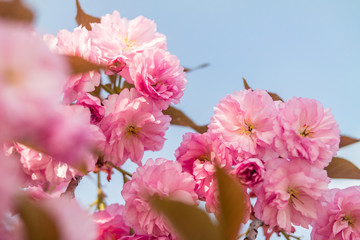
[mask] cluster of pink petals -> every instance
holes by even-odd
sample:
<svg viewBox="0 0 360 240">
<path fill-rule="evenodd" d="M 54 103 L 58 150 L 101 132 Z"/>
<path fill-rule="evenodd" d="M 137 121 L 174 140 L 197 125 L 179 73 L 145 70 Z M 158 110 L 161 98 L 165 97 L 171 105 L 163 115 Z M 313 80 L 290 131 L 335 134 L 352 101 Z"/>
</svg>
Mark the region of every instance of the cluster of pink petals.
<svg viewBox="0 0 360 240">
<path fill-rule="evenodd" d="M 187 133 L 183 135 L 183 140 L 179 148 L 175 152 L 176 160 L 182 165 L 183 171 L 187 172 L 193 175 L 196 182 L 196 192 L 199 196 L 200 199 L 205 199 L 208 191 L 214 179 L 215 167 L 216 164 L 221 167 L 228 169 L 230 169 L 233 163 L 231 151 L 222 144 L 221 141 L 213 137 L 207 133 L 202 134 L 196 133 Z"/>
<path fill-rule="evenodd" d="M 90 122 L 93 124 L 96 124 L 100 122 L 104 116 L 105 114 L 105 110 L 101 103 L 100 99 L 91 95 L 92 94 L 81 92 L 83 93 L 79 93 L 78 96 L 76 103 L 77 105 L 81 105 L 85 107 L 89 108 L 91 114 L 90 118 Z"/>
<path fill-rule="evenodd" d="M 279 158 L 267 161 L 265 165 L 266 169 L 266 173 L 263 182 L 255 187 L 254 192 L 257 197 L 257 201 L 254 207 L 255 216 L 263 221 L 271 227 L 278 226 L 288 232 L 291 232 L 291 224 L 298 225 L 307 228 L 310 223 L 317 218 L 318 211 L 321 207 L 320 201 L 323 194 L 328 188 L 328 184 L 329 180 L 326 171 L 322 170 L 310 165 L 302 160 L 295 160 L 289 161 Z"/>
<path fill-rule="evenodd" d="M 179 103 L 185 89 L 185 85 L 187 84 L 186 77 L 184 70 L 176 56 L 162 49 L 150 49 L 137 54 L 134 57 L 128 68 L 125 68 L 123 72 L 121 73 L 129 83 L 133 84 L 141 95 L 148 97 L 161 109 L 167 109 L 171 102 L 175 104 Z"/>
<path fill-rule="evenodd" d="M 148 159 L 144 166 L 138 167 L 131 180 L 125 184 L 122 191 L 122 195 L 125 201 L 125 218 L 128 225 L 132 227 L 137 234 L 143 234 L 156 236 L 169 237 L 171 234 L 171 230 L 163 217 L 157 211 L 152 209 L 149 202 L 151 198 L 156 195 L 162 198 L 168 198 L 186 203 L 192 205 L 196 205 L 198 197 L 194 191 L 195 183 L 191 175 L 182 171 L 181 165 L 179 163 L 161 158 L 157 158 L 155 161 Z"/>
<path fill-rule="evenodd" d="M 105 109 L 105 116 L 99 124 L 100 128 L 104 132 L 106 139 L 106 143 L 104 153 L 104 160 L 113 162 L 115 165 L 120 166 L 129 158 L 138 165 L 142 165 L 141 161 L 145 150 L 157 151 L 162 148 L 165 140 L 164 135 L 170 124 L 170 117 L 164 114 L 151 102 L 137 94 L 136 90 L 132 88 L 131 90 L 125 89 L 118 95 L 116 94 L 110 95 L 107 100 L 103 101 Z"/>
<path fill-rule="evenodd" d="M 262 161 L 260 159 L 256 158 L 250 158 L 248 159 L 241 159 L 238 162 L 234 167 L 232 174 L 236 176 L 242 184 L 246 185 L 247 187 L 252 188 L 259 183 L 263 181 L 265 174 L 265 168 Z"/>
<path fill-rule="evenodd" d="M 311 235 L 311 239 L 316 240 L 351 240 L 360 239 L 360 186 L 355 186 L 344 189 L 333 189 L 323 197 L 325 198 L 321 210 L 317 220 L 313 224 L 313 229 Z"/>
<path fill-rule="evenodd" d="M 228 147 L 230 147 L 238 151 L 240 155 L 246 158 L 259 154 L 263 148 L 270 148 L 273 142 L 275 136 L 274 127 L 274 123 L 277 115 L 277 111 L 274 102 L 265 90 L 246 90 L 236 92 L 220 100 L 219 104 L 214 109 L 215 113 L 211 120 L 209 127 L 210 133 L 217 136 Z"/>
<path fill-rule="evenodd" d="M 295 97 L 279 105 L 279 113 L 278 120 L 280 125 L 277 129 L 276 147 L 279 155 L 285 158 L 301 158 L 320 168 L 326 167 L 339 149 L 340 135 L 340 131 L 338 125 L 330 111 L 330 109 L 324 109 L 321 103 L 313 99 L 301 98 L 295 98 Z"/>
<path fill-rule="evenodd" d="M 93 51 L 100 64 L 108 65 L 112 62 L 117 65 L 128 64 L 136 53 L 149 49 L 158 48 L 166 50 L 166 39 L 165 35 L 158 33 L 154 21 L 148 19 L 142 16 L 140 16 L 132 20 L 128 20 L 125 18 L 121 18 L 119 12 L 114 11 L 112 15 L 108 14 L 102 17 L 100 23 L 91 23 L 92 28 L 91 33 L 93 47 Z M 121 69 L 118 69 L 114 72 L 117 72 Z"/>
<path fill-rule="evenodd" d="M 125 210 L 123 205 L 114 204 L 107 206 L 104 210 L 93 213 L 93 218 L 98 226 L 98 233 L 97 240 L 119 239 L 124 236 L 128 236 L 130 233 L 130 228 L 125 223 L 124 216 Z"/>
<path fill-rule="evenodd" d="M 56 52 L 62 54 L 73 56 L 77 56 L 89 61 L 94 62 L 95 60 L 92 49 L 92 41 L 88 30 L 84 27 L 78 26 L 80 27 L 75 28 L 73 32 L 66 30 L 62 30 L 57 33 L 57 37 L 50 35 L 45 35 L 44 39 L 51 49 Z M 79 74 L 69 77 L 64 87 L 64 103 L 68 104 L 74 101 L 77 97 L 78 93 L 85 92 L 91 92 L 95 90 L 95 86 L 98 86 L 100 83 L 100 73 L 96 71 L 90 71 L 90 72 Z"/>
<path fill-rule="evenodd" d="M 45 186 L 49 184 L 51 186 L 60 184 L 64 182 L 69 182 L 76 175 L 81 174 L 73 168 L 64 163 L 57 161 L 51 157 L 18 143 L 14 143 L 12 147 L 20 156 L 20 162 L 25 176 L 24 181 L 25 180 L 24 186 L 39 186 L 37 185 Z"/>
</svg>

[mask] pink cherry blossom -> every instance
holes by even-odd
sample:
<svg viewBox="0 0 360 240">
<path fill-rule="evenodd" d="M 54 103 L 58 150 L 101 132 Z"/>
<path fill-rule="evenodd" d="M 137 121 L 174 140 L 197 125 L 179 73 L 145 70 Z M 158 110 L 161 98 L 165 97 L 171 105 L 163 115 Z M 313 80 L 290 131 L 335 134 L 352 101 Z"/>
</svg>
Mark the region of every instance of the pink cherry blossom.
<svg viewBox="0 0 360 240">
<path fill-rule="evenodd" d="M 114 204 L 107 206 L 104 210 L 93 213 L 93 217 L 98 226 L 98 235 L 97 240 L 101 240 L 120 239 L 120 237 L 130 235 L 130 227 L 125 224 L 124 216 L 125 210 L 123 205 Z"/>
<path fill-rule="evenodd" d="M 324 109 L 320 102 L 313 99 L 301 98 L 295 98 L 295 97 L 290 100 L 286 101 L 286 103 L 279 106 L 280 107 L 278 119 L 280 125 L 277 129 L 277 136 L 276 143 L 277 149 L 280 155 L 285 158 L 289 157 L 302 158 L 321 168 L 326 167 L 339 149 L 340 135 L 340 131 L 338 125 L 330 111 L 330 109 Z"/>
<path fill-rule="evenodd" d="M 277 111 L 274 102 L 265 90 L 246 90 L 244 91 L 240 91 L 221 99 L 218 105 L 214 109 L 215 113 L 209 125 L 209 130 L 211 134 L 215 135 L 224 142 L 227 147 L 231 147 L 237 150 L 241 156 L 247 158 L 264 152 L 264 148 L 270 148 L 273 142 L 275 136 L 274 127 L 274 123 Z"/>
<path fill-rule="evenodd" d="M 26 137 L 34 136 L 39 129 L 50 124 L 49 120 L 57 117 L 56 113 L 61 90 L 67 78 L 68 67 L 64 59 L 51 53 L 43 41 L 36 36 L 31 26 L 0 21 L 0 104 L 2 113 L 0 116 L 0 141 L 7 141 Z"/>
<path fill-rule="evenodd" d="M 115 165 L 120 166 L 129 158 L 140 166 L 143 155 L 145 150 L 157 151 L 162 148 L 165 140 L 164 135 L 170 123 L 170 117 L 164 114 L 150 102 L 143 97 L 139 97 L 135 89 L 124 89 L 119 95 L 115 94 L 111 95 L 103 102 L 105 109 L 105 116 L 102 120 L 99 125 L 106 137 L 106 143 L 104 153 L 104 160 L 113 162 Z"/>
<path fill-rule="evenodd" d="M 187 172 L 193 175 L 197 184 L 196 188 L 196 192 L 199 196 L 200 199 L 205 199 L 208 191 L 213 180 L 215 171 L 215 164 L 225 168 L 230 169 L 232 165 L 232 159 L 233 157 L 231 151 L 222 144 L 220 140 L 213 138 L 207 133 L 202 134 L 196 133 L 187 133 L 183 135 L 183 140 L 180 146 L 175 153 L 176 160 L 182 165 L 183 171 Z"/>
<path fill-rule="evenodd" d="M 177 104 L 179 103 L 185 89 L 186 82 L 186 75 L 183 68 L 180 65 L 179 61 L 175 55 L 172 55 L 164 50 L 160 49 L 149 49 L 135 55 L 132 62 L 130 63 L 129 68 L 123 71 L 122 74 L 128 82 L 134 85 L 141 95 L 151 98 L 158 107 L 165 110 L 171 103 Z"/>
<path fill-rule="evenodd" d="M 300 226 L 307 228 L 310 223 L 317 218 L 317 212 L 320 207 L 320 200 L 323 193 L 327 190 L 327 186 L 329 182 L 326 171 L 322 170 L 310 165 L 302 160 L 296 160 L 288 161 L 284 159 L 278 158 L 265 162 L 266 172 L 263 182 L 255 187 L 254 192 L 257 197 L 257 201 L 254 207 L 255 216 L 263 221 L 271 227 L 278 226 L 288 232 L 291 231 L 292 223 L 296 226 Z"/>
<path fill-rule="evenodd" d="M 71 32 L 65 29 L 58 32 L 56 37 L 50 35 L 46 35 L 44 39 L 53 50 L 58 53 L 72 56 L 76 56 L 84 58 L 86 60 L 93 62 L 95 61 L 92 50 L 91 38 L 89 32 L 85 27 L 79 26 Z M 100 73 L 95 71 L 90 72 L 76 75 L 70 77 L 66 83 L 64 87 L 64 103 L 69 104 L 77 98 L 78 93 L 85 92 L 91 92 L 95 90 L 95 86 L 98 86 L 100 83 Z"/>
<path fill-rule="evenodd" d="M 333 189 L 324 197 L 324 201 L 321 208 L 321 213 L 316 221 L 313 222 L 313 229 L 311 233 L 311 239 L 322 240 L 351 240 L 360 239 L 360 186 L 354 186 L 344 189 Z"/>
<path fill-rule="evenodd" d="M 252 188 L 253 187 L 257 184 L 263 181 L 263 180 L 265 173 L 265 168 L 262 161 L 260 159 L 254 158 L 250 158 L 248 159 L 242 159 L 237 163 L 232 172 L 240 181 L 240 182 L 248 187 Z"/>
<path fill-rule="evenodd" d="M 165 237 L 170 235 L 172 231 L 162 215 L 159 215 L 159 213 L 151 208 L 149 201 L 155 195 L 161 198 L 169 198 L 173 200 L 180 201 L 192 205 L 196 205 L 198 197 L 194 191 L 195 183 L 191 175 L 182 171 L 181 166 L 178 162 L 175 162 L 161 158 L 157 158 L 154 162 L 151 158 L 142 167 L 138 167 L 131 180 L 125 184 L 122 191 L 122 195 L 125 201 L 125 218 L 128 225 L 132 227 L 137 234 L 144 234 L 156 236 L 161 236 Z"/>
<path fill-rule="evenodd" d="M 92 23 L 91 25 L 92 29 L 91 34 L 93 40 L 92 43 L 94 48 L 93 50 L 99 62 L 104 65 L 108 65 L 110 63 L 114 63 L 114 60 L 121 58 L 120 65 L 130 63 L 135 53 L 144 51 L 146 49 L 160 48 L 166 50 L 166 39 L 165 35 L 158 33 L 156 29 L 156 25 L 153 21 L 141 16 L 138 17 L 132 20 L 128 20 L 125 18 L 121 18 L 119 12 L 114 11 L 112 15 L 108 14 L 102 17 L 100 23 Z"/>
<path fill-rule="evenodd" d="M 20 162 L 25 175 L 26 175 L 25 182 L 26 180 L 25 186 L 36 186 L 40 185 L 44 186 L 48 184 L 51 186 L 54 185 L 58 185 L 64 182 L 69 182 L 76 175 L 81 175 L 80 173 L 66 164 L 58 161 L 47 155 L 32 149 L 21 144 L 15 143 L 14 145 L 15 149 L 20 156 Z"/>
<path fill-rule="evenodd" d="M 104 116 L 105 112 L 105 110 L 103 106 L 102 107 L 101 102 L 99 98 L 95 97 L 88 93 L 82 93 L 84 92 L 80 93 L 79 92 L 78 97 L 76 103 L 77 105 L 81 105 L 89 108 L 91 115 L 91 121 L 89 121 L 93 124 L 96 124 L 100 122 Z"/>
</svg>

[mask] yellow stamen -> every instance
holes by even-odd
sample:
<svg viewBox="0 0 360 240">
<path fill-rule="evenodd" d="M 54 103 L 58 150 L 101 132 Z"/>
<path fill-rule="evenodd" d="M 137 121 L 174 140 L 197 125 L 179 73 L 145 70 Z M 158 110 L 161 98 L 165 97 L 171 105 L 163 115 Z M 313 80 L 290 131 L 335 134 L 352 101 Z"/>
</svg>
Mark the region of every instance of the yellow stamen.
<svg viewBox="0 0 360 240">
<path fill-rule="evenodd" d="M 305 124 L 299 129 L 299 132 L 300 136 L 305 137 L 311 137 L 314 132 L 312 132 L 309 125 Z"/>
<path fill-rule="evenodd" d="M 208 156 L 206 155 L 202 155 L 198 158 L 199 160 L 202 164 L 206 162 L 206 161 L 210 161 Z"/>
<path fill-rule="evenodd" d="M 136 127 L 132 124 L 133 125 L 128 126 L 127 130 L 126 131 L 127 136 L 131 136 L 136 135 L 139 133 L 140 129 Z"/>
<path fill-rule="evenodd" d="M 299 191 L 291 187 L 290 186 L 287 190 L 287 192 L 290 196 L 289 201 L 289 203 L 295 205 L 294 199 L 295 199 L 301 203 L 304 204 L 299 198 L 300 193 L 299 192 Z"/>
<path fill-rule="evenodd" d="M 342 218 L 343 221 L 347 221 L 349 225 L 354 225 L 355 223 L 355 219 L 353 217 L 349 216 L 345 215 L 347 216 L 342 217 Z"/>
<path fill-rule="evenodd" d="M 128 35 L 128 33 L 126 33 L 126 35 L 124 37 L 123 42 L 126 46 L 126 49 L 130 49 L 134 47 L 135 45 L 135 41 L 133 40 L 129 40 Z"/>
<path fill-rule="evenodd" d="M 242 135 L 251 135 L 253 130 L 255 127 L 253 123 L 249 120 L 244 122 L 244 126 L 243 124 L 238 130 L 238 132 Z"/>
</svg>

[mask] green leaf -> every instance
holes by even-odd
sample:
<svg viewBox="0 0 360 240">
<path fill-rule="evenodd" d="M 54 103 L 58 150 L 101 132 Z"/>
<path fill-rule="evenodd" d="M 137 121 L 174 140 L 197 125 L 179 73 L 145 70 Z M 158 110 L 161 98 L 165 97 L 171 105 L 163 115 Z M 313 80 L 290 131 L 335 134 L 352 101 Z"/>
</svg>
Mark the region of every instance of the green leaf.
<svg viewBox="0 0 360 240">
<path fill-rule="evenodd" d="M 219 198 L 220 208 L 220 216 L 218 216 L 218 221 L 219 219 L 222 235 L 224 240 L 233 240 L 237 239 L 238 234 L 240 230 L 241 225 L 247 212 L 248 205 L 246 195 L 246 189 L 237 181 L 229 175 L 221 168 L 217 167 L 216 174 L 217 181 L 218 185 Z"/>
<path fill-rule="evenodd" d="M 181 240 L 221 240 L 218 227 L 214 225 L 207 214 L 203 211 L 194 206 L 188 205 L 184 203 L 171 200 L 167 199 L 160 199 L 159 197 L 155 197 L 151 200 L 151 204 L 153 208 L 154 208 L 166 217 L 175 231 Z"/>
<path fill-rule="evenodd" d="M 59 230 L 56 225 L 54 218 L 38 203 L 34 202 L 23 196 L 17 201 L 17 206 L 20 216 L 23 221 L 26 231 L 25 235 L 27 240 L 60 240 L 60 234 Z"/>
<path fill-rule="evenodd" d="M 349 161 L 343 158 L 335 157 L 334 157 L 330 163 L 325 169 L 327 172 L 329 177 L 332 178 L 336 178 L 355 179 L 360 179 L 360 169 L 355 165 Z"/>
<path fill-rule="evenodd" d="M 339 136 L 341 137 L 340 140 L 340 146 L 339 146 L 340 148 L 356 143 L 360 141 L 360 139 L 356 139 L 348 136 L 343 135 Z"/>
<path fill-rule="evenodd" d="M 70 65 L 71 69 L 71 73 L 74 74 L 85 73 L 91 71 L 101 71 L 99 70 L 103 67 L 100 65 L 96 65 L 98 64 L 91 63 L 86 60 L 82 58 L 77 56 L 73 56 L 65 55 Z"/>
<path fill-rule="evenodd" d="M 168 109 L 164 110 L 163 113 L 170 116 L 172 119 L 170 124 L 182 126 L 189 127 L 200 133 L 204 133 L 206 132 L 208 128 L 207 125 L 200 126 L 196 124 L 187 116 L 180 110 L 176 109 L 175 107 L 169 106 Z"/>
<path fill-rule="evenodd" d="M 76 0 L 77 14 L 75 18 L 78 25 L 83 25 L 86 29 L 91 30 L 91 26 L 90 23 L 100 23 L 101 19 L 97 17 L 92 16 L 85 13 L 81 7 L 81 6 L 78 0 Z"/>
<path fill-rule="evenodd" d="M 13 20 L 27 22 L 32 22 L 34 18 L 34 14 L 33 13 L 29 8 L 25 6 L 21 0 L 13 0 L 9 1 L 0 1 L 0 17 L 3 18 L 10 20 Z"/>
</svg>

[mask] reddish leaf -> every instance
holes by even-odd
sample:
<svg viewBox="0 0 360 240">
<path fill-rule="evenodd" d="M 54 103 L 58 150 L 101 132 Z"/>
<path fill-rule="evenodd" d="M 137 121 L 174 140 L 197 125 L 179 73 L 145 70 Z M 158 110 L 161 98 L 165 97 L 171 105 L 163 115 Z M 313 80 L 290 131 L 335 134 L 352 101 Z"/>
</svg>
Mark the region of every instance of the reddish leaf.
<svg viewBox="0 0 360 240">
<path fill-rule="evenodd" d="M 91 30 L 91 26 L 90 23 L 100 23 L 101 19 L 97 17 L 92 16 L 85 13 L 81 7 L 79 0 L 76 0 L 77 12 L 77 14 L 75 18 L 78 25 L 83 25 L 86 29 Z"/>
<path fill-rule="evenodd" d="M 224 240 L 233 240 L 237 239 L 238 234 L 240 230 L 241 224 L 244 219 L 245 215 L 247 211 L 246 197 L 245 196 L 246 192 L 246 188 L 242 187 L 238 182 L 229 175 L 221 168 L 217 167 L 216 171 L 216 175 L 218 186 L 219 196 L 220 210 L 219 223 L 220 221 L 221 232 Z"/>
<path fill-rule="evenodd" d="M 24 6 L 21 0 L 13 0 L 11 1 L 0 1 L 0 16 L 1 18 L 5 18 L 10 20 L 14 20 L 28 22 L 32 22 L 34 18 L 34 14 L 33 13 L 28 7 Z"/>
<path fill-rule="evenodd" d="M 331 178 L 336 178 L 355 179 L 360 179 L 360 169 L 352 163 L 344 158 L 334 157 L 329 165 L 324 169 L 328 172 L 328 176 Z"/>
<path fill-rule="evenodd" d="M 57 228 L 55 219 L 38 203 L 32 201 L 22 196 L 17 200 L 17 206 L 20 216 L 22 219 L 26 230 L 25 235 L 25 239 L 30 240 L 49 240 L 47 239 L 56 240 L 60 240 L 60 233 L 58 228 Z"/>
<path fill-rule="evenodd" d="M 356 143 L 360 141 L 359 139 L 357 139 L 347 136 L 343 135 L 339 136 L 341 137 L 340 142 L 340 148 Z"/>
<path fill-rule="evenodd" d="M 203 63 L 205 64 L 202 64 L 194 68 L 184 68 L 184 72 L 189 72 L 201 69 L 209 66 L 209 64 L 207 63 Z"/>
<path fill-rule="evenodd" d="M 179 239 L 186 240 L 221 240 L 218 227 L 212 223 L 208 215 L 203 211 L 194 206 L 188 205 L 181 202 L 174 201 L 167 199 L 161 199 L 155 197 L 151 202 L 152 206 L 166 217 L 179 236 Z"/>
<path fill-rule="evenodd" d="M 275 101 L 280 101 L 284 102 L 284 100 L 279 96 L 275 93 L 274 93 L 267 91 L 271 98 Z M 247 90 L 252 88 L 248 85 L 248 84 L 245 78 L 243 78 L 243 80 L 244 88 Z"/>
<path fill-rule="evenodd" d="M 205 133 L 207 130 L 207 125 L 200 126 L 196 124 L 187 116 L 181 111 L 171 106 L 168 109 L 163 111 L 164 114 L 169 115 L 172 119 L 170 124 L 182 126 L 189 127 L 200 133 Z"/>
<path fill-rule="evenodd" d="M 74 56 L 66 56 L 69 62 L 71 69 L 72 74 L 76 74 L 89 72 L 90 71 L 100 71 L 100 70 L 102 67 L 103 66 L 91 63 L 84 59 L 80 57 Z"/>
<path fill-rule="evenodd" d="M 245 78 L 243 78 L 243 80 L 244 88 L 247 90 L 252 88 L 248 85 L 248 84 Z"/>
</svg>

